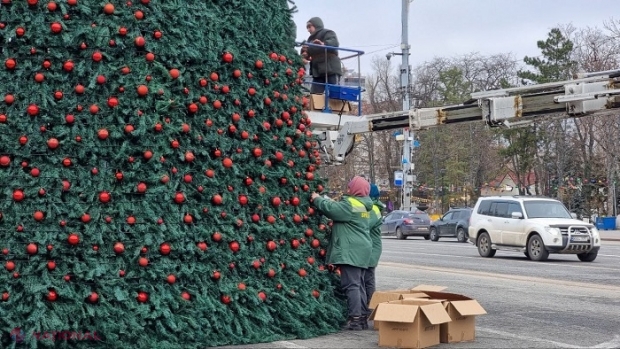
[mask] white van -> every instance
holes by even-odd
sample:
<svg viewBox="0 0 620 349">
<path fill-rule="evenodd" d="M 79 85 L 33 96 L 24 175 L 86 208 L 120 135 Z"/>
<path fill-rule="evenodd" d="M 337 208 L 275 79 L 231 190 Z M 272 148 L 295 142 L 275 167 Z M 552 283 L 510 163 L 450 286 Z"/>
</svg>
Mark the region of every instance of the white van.
<svg viewBox="0 0 620 349">
<path fill-rule="evenodd" d="M 497 250 L 506 250 L 523 252 L 530 260 L 545 261 L 550 253 L 576 254 L 580 261 L 591 262 L 596 259 L 600 246 L 601 240 L 598 230 L 591 224 L 575 219 L 560 201 L 548 198 L 516 196 L 499 196 L 497 197 L 483 197 L 479 198 L 470 217 L 469 231 L 469 241 L 477 246 L 480 256 L 485 257 L 493 257 Z"/>
</svg>

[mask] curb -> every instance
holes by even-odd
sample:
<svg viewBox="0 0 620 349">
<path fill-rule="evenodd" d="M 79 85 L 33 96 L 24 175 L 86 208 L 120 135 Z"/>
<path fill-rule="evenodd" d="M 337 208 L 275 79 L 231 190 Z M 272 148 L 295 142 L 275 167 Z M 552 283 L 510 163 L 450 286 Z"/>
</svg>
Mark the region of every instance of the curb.
<svg viewBox="0 0 620 349">
<path fill-rule="evenodd" d="M 601 241 L 619 241 L 620 243 L 620 238 L 602 238 L 601 236 Z"/>
</svg>

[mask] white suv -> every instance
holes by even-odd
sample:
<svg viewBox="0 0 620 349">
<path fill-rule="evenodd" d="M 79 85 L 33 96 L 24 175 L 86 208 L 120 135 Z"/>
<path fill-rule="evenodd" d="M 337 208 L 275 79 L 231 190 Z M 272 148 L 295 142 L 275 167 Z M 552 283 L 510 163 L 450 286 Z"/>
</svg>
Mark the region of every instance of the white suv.
<svg viewBox="0 0 620 349">
<path fill-rule="evenodd" d="M 600 246 L 600 238 L 598 230 L 592 225 L 573 218 L 571 214 L 562 203 L 554 199 L 533 197 L 514 196 L 502 197 L 479 197 L 470 218 L 469 231 L 469 241 L 477 246 L 480 256 L 485 257 L 493 257 L 497 250 L 506 250 L 522 252 L 530 259 L 536 261 L 545 261 L 550 253 L 576 254 L 580 261 L 590 262 L 596 259 Z"/>
</svg>

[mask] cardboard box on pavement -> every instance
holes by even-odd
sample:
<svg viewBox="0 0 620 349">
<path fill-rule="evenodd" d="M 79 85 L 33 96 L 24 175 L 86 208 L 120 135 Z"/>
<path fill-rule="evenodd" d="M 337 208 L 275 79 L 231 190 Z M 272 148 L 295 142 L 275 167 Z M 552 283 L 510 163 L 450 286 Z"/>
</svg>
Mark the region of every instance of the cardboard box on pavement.
<svg viewBox="0 0 620 349">
<path fill-rule="evenodd" d="M 463 295 L 453 293 L 429 291 L 424 291 L 425 297 L 420 297 L 424 299 L 441 301 L 452 321 L 447 323 L 441 324 L 440 329 L 440 335 L 441 343 L 451 343 L 475 341 L 475 328 L 476 316 L 486 314 L 484 308 L 475 300 Z M 401 299 L 411 299 L 409 294 L 403 294 Z"/>
<path fill-rule="evenodd" d="M 408 348 L 424 348 L 435 345 L 440 344 L 440 325 L 450 321 L 450 317 L 442 303 L 438 301 L 419 299 L 408 299 L 402 300 L 379 303 L 371 315 L 369 320 L 374 320 L 379 328 L 379 346 L 385 347 Z"/>
<path fill-rule="evenodd" d="M 407 298 L 427 298 L 424 292 L 427 291 L 441 291 L 447 288 L 443 286 L 427 285 L 420 285 L 410 289 L 391 290 L 383 291 L 375 291 L 373 295 L 369 304 L 369 309 L 375 309 L 378 304 L 384 302 L 403 299 L 405 294 Z"/>
</svg>

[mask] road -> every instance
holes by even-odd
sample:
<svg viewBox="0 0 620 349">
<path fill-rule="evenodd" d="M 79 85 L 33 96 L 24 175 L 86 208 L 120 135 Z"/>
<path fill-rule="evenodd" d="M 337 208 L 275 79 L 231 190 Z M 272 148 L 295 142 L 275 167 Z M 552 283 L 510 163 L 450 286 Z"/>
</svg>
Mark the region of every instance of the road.
<svg viewBox="0 0 620 349">
<path fill-rule="evenodd" d="M 520 253 L 498 251 L 495 258 L 480 258 L 474 245 L 447 239 L 434 242 L 413 238 L 402 241 L 391 238 L 383 238 L 384 248 L 377 274 L 377 288 L 381 290 L 409 288 L 421 284 L 443 285 L 449 288 L 445 291 L 465 294 L 478 300 L 489 313 L 477 319 L 477 340 L 470 343 L 442 344 L 433 348 L 620 348 L 620 241 L 604 241 L 598 257 L 593 263 L 580 262 L 574 255 L 551 255 L 548 262 L 531 262 Z M 377 332 L 373 331 L 343 332 L 318 338 L 229 347 L 238 348 L 377 348 Z"/>
</svg>

